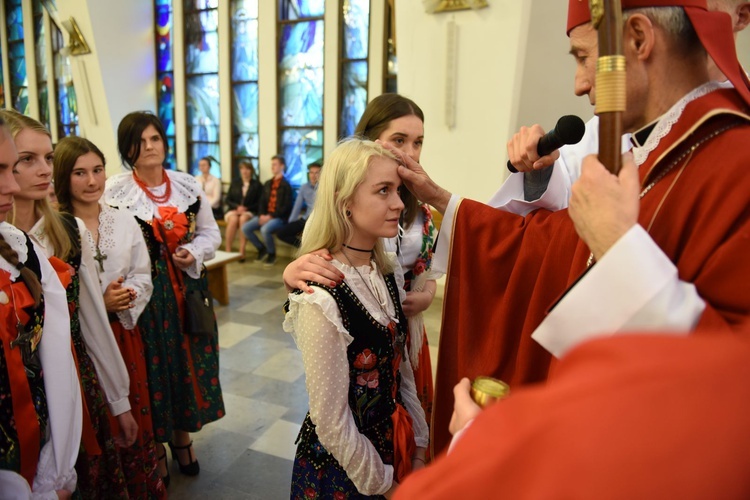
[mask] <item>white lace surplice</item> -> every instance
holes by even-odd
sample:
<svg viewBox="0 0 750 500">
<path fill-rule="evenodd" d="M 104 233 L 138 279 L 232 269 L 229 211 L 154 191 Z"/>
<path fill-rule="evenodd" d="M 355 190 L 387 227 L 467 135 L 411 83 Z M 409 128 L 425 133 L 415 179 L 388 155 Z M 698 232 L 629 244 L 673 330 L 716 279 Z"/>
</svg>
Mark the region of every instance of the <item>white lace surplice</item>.
<svg viewBox="0 0 750 500">
<path fill-rule="evenodd" d="M 290 310 L 284 319 L 284 329 L 292 334 L 302 354 L 310 405 L 310 415 L 321 443 L 337 460 L 360 492 L 369 495 L 382 494 L 391 487 L 393 480 L 393 467 L 382 462 L 375 447 L 357 428 L 348 404 L 349 370 L 347 347 L 353 339 L 344 327 L 339 309 L 332 296 L 318 287 L 312 287 L 317 290 L 312 294 L 290 294 Z M 382 325 L 387 325 L 395 314 L 395 308 L 389 297 L 384 279 L 377 269 L 365 266 L 358 268 L 367 285 L 353 268 L 334 260 L 333 264 L 345 274 L 345 281 L 373 317 Z M 422 447 L 428 445 L 428 429 L 424 414 L 418 399 L 409 357 L 405 354 L 401 363 L 401 394 L 405 407 L 413 419 L 416 445 Z M 403 299 L 403 274 L 396 268 L 395 273 L 401 299 Z M 383 302 L 388 316 L 383 314 L 381 307 L 366 289 L 368 285 Z M 388 255 L 395 263 L 395 254 Z"/>
</svg>

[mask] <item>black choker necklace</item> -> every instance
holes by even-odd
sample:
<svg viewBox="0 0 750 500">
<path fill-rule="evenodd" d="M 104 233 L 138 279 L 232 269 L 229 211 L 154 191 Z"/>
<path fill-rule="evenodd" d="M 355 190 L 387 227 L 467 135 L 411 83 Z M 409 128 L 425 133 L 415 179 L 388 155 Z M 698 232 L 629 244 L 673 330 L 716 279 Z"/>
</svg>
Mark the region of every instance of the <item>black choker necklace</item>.
<svg viewBox="0 0 750 500">
<path fill-rule="evenodd" d="M 342 244 L 342 246 L 355 251 L 365 253 L 372 253 L 374 250 L 374 248 L 368 250 L 356 248 L 345 244 Z"/>
</svg>

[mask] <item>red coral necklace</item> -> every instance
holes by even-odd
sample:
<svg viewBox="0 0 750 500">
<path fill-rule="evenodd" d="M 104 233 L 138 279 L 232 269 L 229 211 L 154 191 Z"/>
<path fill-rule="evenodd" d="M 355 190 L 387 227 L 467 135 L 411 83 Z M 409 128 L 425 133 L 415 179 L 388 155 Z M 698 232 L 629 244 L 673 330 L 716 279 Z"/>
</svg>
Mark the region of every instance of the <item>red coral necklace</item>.
<svg viewBox="0 0 750 500">
<path fill-rule="evenodd" d="M 165 170 L 162 167 L 162 180 L 166 185 L 165 193 L 160 196 L 154 195 L 140 178 L 135 170 L 133 172 L 133 178 L 136 184 L 143 190 L 147 197 L 157 204 L 165 203 L 171 198 L 171 181 Z"/>
</svg>

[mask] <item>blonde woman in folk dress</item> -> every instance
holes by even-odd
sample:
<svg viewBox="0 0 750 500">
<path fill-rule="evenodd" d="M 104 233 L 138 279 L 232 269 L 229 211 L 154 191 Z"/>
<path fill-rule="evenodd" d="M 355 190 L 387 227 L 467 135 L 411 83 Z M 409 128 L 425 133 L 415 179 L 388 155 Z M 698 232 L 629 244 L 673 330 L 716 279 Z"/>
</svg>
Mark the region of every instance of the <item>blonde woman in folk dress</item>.
<svg viewBox="0 0 750 500">
<path fill-rule="evenodd" d="M 0 114 L 9 125 L 19 156 L 13 172 L 21 190 L 16 194 L 11 220 L 19 229 L 26 231 L 34 242 L 39 245 L 48 257 L 55 257 L 72 268 L 70 283 L 67 288 L 71 330 L 84 397 L 84 422 L 81 451 L 76 466 L 78 477 L 78 489 L 84 498 L 127 498 L 128 494 L 122 465 L 117 447 L 131 446 L 137 434 L 137 425 L 131 413 L 129 399 L 129 377 L 109 323 L 99 283 L 96 264 L 87 242 L 91 237 L 83 222 L 69 215 L 62 215 L 50 209 L 47 196 L 52 170 L 52 145 L 49 133 L 40 122 L 10 110 L 1 110 Z M 116 415 L 120 430 L 119 434 L 114 434 L 109 423 L 109 415 Z"/>
<path fill-rule="evenodd" d="M 131 498 L 162 498 L 166 496 L 166 489 L 157 471 L 157 460 L 149 397 L 144 347 L 137 321 L 151 297 L 152 287 L 148 250 L 137 222 L 130 213 L 110 207 L 100 201 L 103 194 L 106 179 L 104 155 L 96 146 L 85 138 L 65 137 L 56 145 L 54 159 L 54 183 L 60 210 L 74 215 L 84 221 L 91 234 L 92 252 L 97 262 L 103 296 L 113 331 L 130 376 L 130 405 L 138 426 L 138 435 L 134 444 L 127 448 L 121 448 L 120 453 Z"/>
<path fill-rule="evenodd" d="M 69 498 L 76 489 L 76 473 L 74 467 L 80 445 L 82 412 L 81 393 L 71 348 L 69 323 L 56 319 L 68 315 L 65 291 L 52 267 L 43 253 L 38 252 L 27 235 L 5 221 L 19 187 L 12 172 L 17 157 L 13 139 L 0 118 L 0 489 L 3 497 L 19 499 L 42 498 Z"/>
<path fill-rule="evenodd" d="M 133 171 L 111 177 L 107 180 L 104 202 L 134 215 L 142 229 L 149 250 L 154 291 L 139 320 L 145 346 L 152 416 L 161 476 L 169 477 L 163 443 L 169 443 L 173 459 L 178 462 L 182 474 L 197 475 L 200 469 L 189 433 L 198 431 L 206 424 L 221 418 L 225 414 L 219 377 L 218 336 L 188 336 L 183 328 L 185 302 L 181 282 L 188 290 L 207 289 L 207 280 L 203 262 L 213 257 L 221 241 L 220 233 L 209 204 L 196 179 L 188 174 L 163 169 L 167 144 L 163 126 L 156 116 L 147 112 L 134 112 L 125 116 L 118 127 L 118 147 L 123 163 Z"/>
<path fill-rule="evenodd" d="M 400 193 L 406 207 L 401 217 L 399 234 L 385 240 L 386 249 L 397 254 L 401 267 L 404 272 L 406 297 L 402 305 L 409 322 L 409 341 L 411 361 L 414 371 L 417 389 L 428 422 L 432 421 L 433 383 L 431 358 L 422 313 L 432 304 L 436 287 L 436 280 L 443 275 L 432 270 L 433 247 L 437 234 L 429 206 L 419 201 L 403 186 Z M 424 114 L 415 102 L 398 94 L 388 93 L 377 97 L 368 104 L 355 130 L 356 135 L 372 140 L 383 141 L 404 152 L 418 162 L 420 158 L 424 136 Z M 307 288 L 303 280 L 308 280 L 322 283 L 339 279 L 338 271 L 315 255 L 301 257 L 289 265 L 283 274 L 286 286 Z"/>
<path fill-rule="evenodd" d="M 333 258 L 332 263 L 345 277 L 341 284 L 328 286 L 312 284 L 315 294 L 297 290 L 289 295 L 289 309 L 284 322 L 284 329 L 292 333 L 303 357 L 310 408 L 299 435 L 292 480 L 291 498 L 346 498 L 389 497 L 410 470 L 423 467 L 428 439 L 428 428 L 416 391 L 406 343 L 406 318 L 400 305 L 403 298 L 403 279 L 395 254 L 384 252 L 382 239 L 395 236 L 403 203 L 399 195 L 400 180 L 393 155 L 373 142 L 355 139 L 342 142 L 330 156 L 322 173 L 314 210 L 304 230 L 300 252 L 305 253 L 320 248 L 328 249 Z"/>
</svg>

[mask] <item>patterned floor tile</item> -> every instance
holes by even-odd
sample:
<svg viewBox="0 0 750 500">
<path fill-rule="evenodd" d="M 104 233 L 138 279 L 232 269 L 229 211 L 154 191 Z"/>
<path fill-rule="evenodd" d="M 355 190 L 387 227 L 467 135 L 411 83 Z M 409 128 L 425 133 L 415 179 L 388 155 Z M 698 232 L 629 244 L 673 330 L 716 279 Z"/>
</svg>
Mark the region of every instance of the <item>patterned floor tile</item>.
<svg viewBox="0 0 750 500">
<path fill-rule="evenodd" d="M 296 449 L 295 441 L 301 427 L 301 423 L 293 423 L 282 420 L 278 420 L 272 424 L 268 430 L 263 435 L 250 445 L 250 449 L 292 461 L 294 460 Z"/>
</svg>

